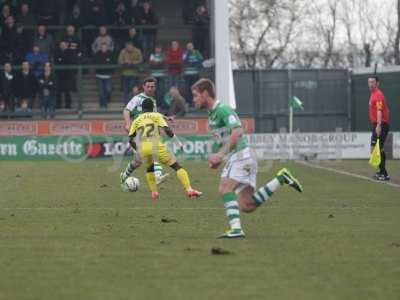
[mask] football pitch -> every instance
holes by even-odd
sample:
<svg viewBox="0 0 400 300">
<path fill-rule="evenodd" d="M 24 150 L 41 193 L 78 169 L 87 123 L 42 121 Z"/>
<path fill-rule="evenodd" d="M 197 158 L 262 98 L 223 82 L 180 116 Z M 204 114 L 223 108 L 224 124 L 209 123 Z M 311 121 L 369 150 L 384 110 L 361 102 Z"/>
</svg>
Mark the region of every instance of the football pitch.
<svg viewBox="0 0 400 300">
<path fill-rule="evenodd" d="M 306 192 L 300 194 L 286 187 L 277 192 L 268 203 L 251 214 L 242 214 L 242 221 L 247 239 L 233 240 L 218 240 L 214 238 L 228 228 L 222 203 L 216 192 L 220 171 L 210 170 L 205 162 L 185 162 L 193 187 L 203 191 L 204 197 L 194 200 L 187 199 L 173 173 L 161 189 L 160 201 L 153 203 L 150 199 L 142 167 L 135 176 L 142 182 L 137 193 L 122 193 L 119 186 L 119 172 L 126 164 L 126 160 L 120 165 L 110 160 L 95 160 L 79 163 L 39 161 L 33 162 L 0 162 L 0 299 L 58 299 L 108 299 L 319 299 L 400 299 L 400 188 L 294 162 L 274 162 L 261 165 L 258 183 L 263 183 L 272 177 L 282 166 L 287 166 L 302 183 Z M 372 174 L 365 160 L 320 163 L 321 166 L 364 175 Z M 394 182 L 400 183 L 400 161 L 388 161 L 388 168 Z"/>
</svg>

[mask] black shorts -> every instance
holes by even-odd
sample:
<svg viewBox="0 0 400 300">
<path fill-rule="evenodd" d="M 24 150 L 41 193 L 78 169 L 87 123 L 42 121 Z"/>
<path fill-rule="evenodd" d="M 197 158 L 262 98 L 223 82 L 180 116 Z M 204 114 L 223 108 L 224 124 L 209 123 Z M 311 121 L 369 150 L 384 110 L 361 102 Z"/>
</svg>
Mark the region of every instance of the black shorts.
<svg viewBox="0 0 400 300">
<path fill-rule="evenodd" d="M 388 123 L 382 123 L 381 126 L 381 134 L 379 138 L 380 146 L 381 149 L 383 149 L 384 144 L 386 140 L 390 128 Z M 371 133 L 372 133 L 371 138 L 371 145 L 373 148 L 376 144 L 378 138 L 376 132 L 376 128 L 377 124 L 375 123 L 372 124 Z"/>
</svg>

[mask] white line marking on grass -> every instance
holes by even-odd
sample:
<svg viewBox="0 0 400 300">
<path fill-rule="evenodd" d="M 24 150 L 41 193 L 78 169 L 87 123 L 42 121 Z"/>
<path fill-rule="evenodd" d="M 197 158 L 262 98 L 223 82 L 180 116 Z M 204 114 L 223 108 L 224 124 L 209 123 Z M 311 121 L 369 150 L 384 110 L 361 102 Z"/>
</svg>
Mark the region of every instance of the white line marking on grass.
<svg viewBox="0 0 400 300">
<path fill-rule="evenodd" d="M 295 161 L 298 163 L 305 166 L 309 167 L 323 170 L 332 172 L 343 175 L 349 176 L 360 179 L 366 180 L 379 184 L 385 184 L 393 187 L 400 188 L 400 185 L 391 182 L 385 181 L 378 181 L 372 178 L 365 176 L 345 171 L 339 170 L 332 168 L 318 165 L 310 163 L 303 161 Z"/>
</svg>

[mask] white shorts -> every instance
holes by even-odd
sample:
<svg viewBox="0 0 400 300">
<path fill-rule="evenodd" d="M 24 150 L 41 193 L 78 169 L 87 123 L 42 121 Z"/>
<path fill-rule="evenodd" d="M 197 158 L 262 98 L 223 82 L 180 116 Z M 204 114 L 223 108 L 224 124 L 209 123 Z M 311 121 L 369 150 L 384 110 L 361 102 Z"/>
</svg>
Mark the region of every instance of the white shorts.
<svg viewBox="0 0 400 300">
<path fill-rule="evenodd" d="M 252 155 L 250 148 L 246 148 L 232 155 L 227 162 L 222 171 L 221 178 L 228 178 L 236 181 L 246 186 L 248 185 L 256 189 L 257 165 L 257 161 L 254 155 Z"/>
</svg>

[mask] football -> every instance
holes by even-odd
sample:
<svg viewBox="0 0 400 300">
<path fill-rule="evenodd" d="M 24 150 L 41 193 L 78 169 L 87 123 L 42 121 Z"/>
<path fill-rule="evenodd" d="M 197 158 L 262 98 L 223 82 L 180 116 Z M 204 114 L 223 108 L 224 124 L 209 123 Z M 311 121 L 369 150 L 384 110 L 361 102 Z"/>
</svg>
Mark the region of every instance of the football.
<svg viewBox="0 0 400 300">
<path fill-rule="evenodd" d="M 138 189 L 140 185 L 140 182 L 138 178 L 134 177 L 128 177 L 122 185 L 122 189 L 127 192 L 136 192 Z"/>
</svg>

